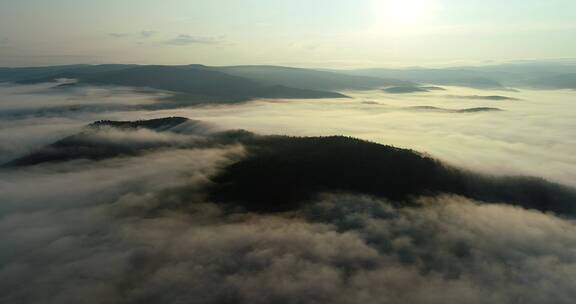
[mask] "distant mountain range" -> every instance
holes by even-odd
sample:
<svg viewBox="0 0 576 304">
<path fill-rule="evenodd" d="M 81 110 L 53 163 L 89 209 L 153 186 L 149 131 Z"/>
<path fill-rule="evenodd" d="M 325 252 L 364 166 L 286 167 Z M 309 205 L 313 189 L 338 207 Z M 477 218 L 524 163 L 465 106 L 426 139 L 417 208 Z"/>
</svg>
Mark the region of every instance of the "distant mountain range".
<svg viewBox="0 0 576 304">
<path fill-rule="evenodd" d="M 522 88 L 545 89 L 576 89 L 576 61 L 558 62 L 527 61 L 514 63 L 482 66 L 467 66 L 437 69 L 423 68 L 412 68 L 394 69 L 380 68 L 349 70 L 344 72 L 351 75 L 378 77 L 390 77 L 420 83 L 439 85 L 447 85 L 469 87 L 481 89 L 499 89 Z"/>
<path fill-rule="evenodd" d="M 59 79 L 76 79 L 77 83 L 65 85 L 115 85 L 162 90 L 175 94 L 168 101 L 184 103 L 231 103 L 260 98 L 310 99 L 315 98 L 346 98 L 337 91 L 354 90 L 387 89 L 392 93 L 404 93 L 425 92 L 434 87 L 424 87 L 419 84 L 450 85 L 486 89 L 534 88 L 539 89 L 576 89 L 576 64 L 566 63 L 547 64 L 541 63 L 517 63 L 477 67 L 462 67 L 439 69 L 413 68 L 397 69 L 320 70 L 272 66 L 241 66 L 213 67 L 195 64 L 175 66 L 107 64 L 101 65 L 77 65 L 22 68 L 0 68 L 0 82 L 10 82 L 22 84 L 33 84 L 55 81 Z"/>
<path fill-rule="evenodd" d="M 377 77 L 349 75 L 340 71 L 331 72 L 308 69 L 274 66 L 232 66 L 230 67 L 213 67 L 209 69 L 218 71 L 237 76 L 251 79 L 260 83 L 270 85 L 279 84 L 291 87 L 306 89 L 335 90 L 366 90 L 392 86 L 413 85 L 414 83 L 410 81 L 399 80 L 392 77 Z"/>
<path fill-rule="evenodd" d="M 77 79 L 76 85 L 86 84 L 95 85 L 115 85 L 156 89 L 176 93 L 172 101 L 185 101 L 201 103 L 223 103 L 244 101 L 257 98 L 343 98 L 347 96 L 335 92 L 289 87 L 282 83 L 266 84 L 247 78 L 229 74 L 210 68 L 196 65 L 182 66 L 148 66 L 126 65 L 84 65 L 78 66 L 14 69 L 0 69 L 0 81 L 22 84 L 34 84 L 55 81 L 59 79 Z"/>
<path fill-rule="evenodd" d="M 332 90 L 363 90 L 395 85 L 408 85 L 412 82 L 372 77 L 349 75 L 331 72 L 294 68 L 271 66 L 210 67 L 196 64 L 179 66 L 133 65 L 79 65 L 27 68 L 0 68 L 0 82 L 11 82 L 19 84 L 35 84 L 55 81 L 59 79 L 77 79 L 76 84 L 64 84 L 63 86 L 88 84 L 93 85 L 114 85 L 156 89 L 171 92 L 176 94 L 166 100 L 174 102 L 203 103 L 234 103 L 259 98 L 311 99 L 316 98 L 346 98 L 347 96 Z"/>
</svg>

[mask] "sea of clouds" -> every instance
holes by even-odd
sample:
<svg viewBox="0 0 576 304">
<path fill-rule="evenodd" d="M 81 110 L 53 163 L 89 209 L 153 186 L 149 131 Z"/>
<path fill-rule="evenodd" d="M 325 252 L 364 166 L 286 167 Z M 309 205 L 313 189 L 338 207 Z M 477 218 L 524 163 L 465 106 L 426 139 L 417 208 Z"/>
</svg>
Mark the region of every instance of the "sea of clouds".
<svg viewBox="0 0 576 304">
<path fill-rule="evenodd" d="M 137 156 L 112 158 L 98 161 L 82 160 L 0 170 L 0 238 L 3 242 L 0 254 L 0 303 L 10 303 L 572 303 L 576 295 L 576 224 L 572 219 L 501 204 L 486 204 L 455 196 L 419 197 L 406 208 L 385 200 L 360 195 L 325 193 L 301 210 L 279 214 L 258 214 L 227 210 L 207 198 L 206 191 L 212 177 L 247 153 L 240 144 L 206 148 L 182 148 L 188 137 L 180 134 L 161 134 L 142 130 L 104 132 L 95 140 L 121 142 L 127 145 L 166 143 L 171 147 Z M 348 92 L 354 98 L 345 100 L 258 101 L 239 105 L 215 106 L 152 111 L 138 106 L 153 104 L 155 96 L 121 88 L 79 88 L 65 91 L 36 86 L 0 87 L 0 160 L 5 161 L 21 156 L 65 136 L 79 132 L 81 126 L 99 119 L 144 119 L 176 115 L 209 122 L 216 128 L 243 128 L 263 134 L 320 135 L 343 134 L 423 151 L 450 163 L 495 174 L 529 174 L 576 186 L 575 138 L 570 135 L 575 126 L 573 107 L 568 106 L 573 92 L 505 92 L 521 100 L 510 101 L 460 100 L 443 96 L 449 94 L 487 94 L 452 88 L 456 92 L 403 96 L 373 92 Z M 468 113 L 421 110 L 412 106 L 432 106 L 450 110 L 483 106 L 498 107 L 504 111 Z M 114 107 L 93 107 L 102 103 Z"/>
</svg>

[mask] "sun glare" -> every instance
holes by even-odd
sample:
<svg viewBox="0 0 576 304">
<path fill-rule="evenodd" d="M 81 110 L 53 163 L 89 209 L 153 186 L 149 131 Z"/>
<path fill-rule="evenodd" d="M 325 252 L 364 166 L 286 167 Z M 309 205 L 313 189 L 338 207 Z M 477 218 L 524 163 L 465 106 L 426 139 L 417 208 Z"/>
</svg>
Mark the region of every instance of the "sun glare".
<svg viewBox="0 0 576 304">
<path fill-rule="evenodd" d="M 371 7 L 375 25 L 381 28 L 379 30 L 407 30 L 414 29 L 429 22 L 437 14 L 438 8 L 438 4 L 436 0 L 374 0 Z"/>
</svg>

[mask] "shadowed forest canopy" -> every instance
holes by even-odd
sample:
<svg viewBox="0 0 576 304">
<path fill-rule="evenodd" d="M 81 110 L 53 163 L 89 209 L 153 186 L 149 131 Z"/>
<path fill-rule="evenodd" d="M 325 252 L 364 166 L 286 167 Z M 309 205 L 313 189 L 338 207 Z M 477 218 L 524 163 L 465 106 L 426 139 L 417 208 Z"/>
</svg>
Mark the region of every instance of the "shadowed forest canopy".
<svg viewBox="0 0 576 304">
<path fill-rule="evenodd" d="M 218 147 L 239 144 L 246 148 L 247 156 L 223 169 L 221 173 L 214 177 L 210 192 L 214 201 L 258 212 L 274 212 L 296 210 L 322 192 L 346 192 L 372 195 L 400 202 L 407 202 L 419 196 L 455 194 L 486 202 L 506 202 L 528 208 L 554 212 L 571 216 L 576 215 L 576 209 L 572 203 L 576 198 L 576 192 L 572 189 L 536 178 L 524 177 L 496 177 L 483 175 L 448 166 L 437 160 L 411 150 L 402 149 L 342 136 L 316 137 L 264 136 L 244 131 L 206 131 L 206 127 L 200 122 L 178 117 L 133 122 L 101 121 L 90 125 L 82 132 L 60 140 L 36 152 L 5 164 L 9 168 L 83 159 L 100 160 L 113 157 L 139 155 L 160 149 L 188 149 Z M 142 129 L 177 137 L 171 140 L 147 141 L 142 142 L 125 140 Z M 110 132 L 122 132 L 124 137 L 112 137 Z"/>
</svg>

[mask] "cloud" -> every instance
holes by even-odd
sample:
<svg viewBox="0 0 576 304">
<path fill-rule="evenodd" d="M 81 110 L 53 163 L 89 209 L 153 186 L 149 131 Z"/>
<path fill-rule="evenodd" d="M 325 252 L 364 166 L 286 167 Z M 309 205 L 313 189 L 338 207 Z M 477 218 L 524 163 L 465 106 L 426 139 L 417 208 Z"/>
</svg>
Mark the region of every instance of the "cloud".
<svg viewBox="0 0 576 304">
<path fill-rule="evenodd" d="M 211 126 L 192 121 L 186 121 L 169 126 L 167 122 L 162 126 L 163 130 L 159 131 L 143 128 L 132 128 L 112 127 L 103 123 L 86 127 L 79 133 L 66 137 L 47 146 L 38 149 L 31 153 L 10 162 L 8 166 L 29 166 L 52 162 L 60 162 L 76 160 L 96 160 L 112 158 L 118 156 L 134 156 L 169 149 L 190 149 L 210 146 L 207 136 L 212 130 Z"/>
<path fill-rule="evenodd" d="M 0 163 L 16 158 L 57 140 L 65 136 L 78 132 L 80 127 L 97 120 L 126 117 L 131 117 L 130 110 L 134 110 L 134 108 L 156 103 L 155 98 L 166 96 L 140 92 L 128 88 L 116 87 L 89 87 L 81 86 L 62 89 L 54 89 L 54 83 L 24 86 L 10 85 L 0 85 L 0 143 Z"/>
<path fill-rule="evenodd" d="M 108 33 L 109 36 L 115 38 L 126 38 L 131 36 L 131 34 L 127 33 Z"/>
<path fill-rule="evenodd" d="M 424 197 L 414 201 L 412 207 L 366 196 L 346 194 L 324 194 L 306 207 L 287 214 L 253 214 L 216 204 L 207 198 L 206 189 L 221 169 L 245 157 L 244 147 L 235 144 L 206 148 L 188 146 L 188 137 L 196 132 L 185 128 L 181 134 L 167 134 L 142 130 L 130 131 L 106 130 L 89 138 L 93 141 L 137 147 L 159 144 L 165 147 L 136 156 L 114 157 L 101 161 L 80 160 L 9 170 L 0 168 L 0 238 L 5 249 L 0 252 L 0 293 L 3 301 L 22 303 L 175 303 L 193 300 L 199 303 L 488 303 L 569 303 L 576 296 L 573 278 L 576 274 L 576 226 L 574 222 L 551 215 L 500 204 L 483 204 L 455 196 Z M 30 125 L 54 127 L 37 137 L 69 130 L 91 116 L 74 117 L 30 117 L 12 120 L 14 134 L 30 138 L 39 131 Z M 292 110 L 294 115 L 316 115 L 315 106 L 331 116 L 340 111 L 355 119 L 351 113 L 361 113 L 367 105 L 350 102 L 336 107 L 328 101 L 316 101 L 298 104 L 274 103 Z M 226 113 L 235 117 L 255 117 L 245 106 L 193 108 L 192 114 L 227 121 Z M 166 111 L 153 112 L 110 112 L 100 115 L 125 118 L 164 115 Z M 252 103 L 263 113 L 285 112 L 278 109 L 262 109 L 268 103 Z M 275 119 L 275 129 L 286 121 Z M 127 94 L 127 100 L 142 98 Z M 49 99 L 49 95 L 37 95 Z"/>
<path fill-rule="evenodd" d="M 490 204 L 479 204 L 463 198 L 446 196 L 421 199 L 419 207 L 401 208 L 394 207 L 389 203 L 366 197 L 339 195 L 330 195 L 307 211 L 308 217 L 314 221 L 334 224 L 341 233 L 354 233 L 382 255 L 393 259 L 385 261 L 392 264 L 364 272 L 351 280 L 356 289 L 344 293 L 350 295 L 367 293 L 376 299 L 388 299 L 393 302 L 409 303 L 452 302 L 477 303 L 540 303 L 545 302 L 568 303 L 568 299 L 574 296 L 573 283 L 570 279 L 576 273 L 576 239 L 573 234 L 576 228 L 574 222 L 560 219 L 553 216 L 504 205 Z M 555 282 L 553 288 L 542 288 L 551 282 Z M 353 295 L 349 302 L 356 300 Z M 400 278 L 393 277 L 400 274 Z"/>
<path fill-rule="evenodd" d="M 166 42 L 166 44 L 173 45 L 183 46 L 197 44 L 204 44 L 211 45 L 220 44 L 224 43 L 223 36 L 195 36 L 182 34 Z"/>
<path fill-rule="evenodd" d="M 222 163 L 242 152 L 231 146 L 231 149 L 176 150 L 148 155 L 144 158 L 115 159 L 91 164 L 62 164 L 56 167 L 40 167 L 15 173 L 3 172 L 0 184 L 2 216 L 0 220 L 0 234 L 11 248 L 0 253 L 0 271 L 2 299 L 26 303 L 39 302 L 69 303 L 90 295 L 97 297 L 82 302 L 105 302 L 118 300 L 120 295 L 111 289 L 121 288 L 117 279 L 123 280 L 128 278 L 127 267 L 134 262 L 145 267 L 152 266 L 132 259 L 146 256 L 136 253 L 146 245 L 138 240 L 131 245 L 122 241 L 132 239 L 131 234 L 148 225 L 141 220 L 165 208 L 176 212 L 182 208 L 187 208 L 183 203 L 201 202 L 197 188 L 209 181 L 205 178 Z M 179 226 L 192 219 L 183 212 L 168 217 L 156 217 L 148 223 L 155 228 L 141 232 L 167 236 L 161 231 L 173 225 Z M 30 182 L 34 184 L 35 191 L 25 191 Z M 50 289 L 58 286 L 69 290 L 55 291 Z M 29 250 L 38 250 L 32 255 L 23 254 Z M 180 191 L 170 194 L 174 188 L 183 187 Z M 209 213 L 204 212 L 205 220 L 209 220 Z M 11 183 L 18 183 L 19 187 L 11 187 Z M 147 235 L 146 241 L 151 242 Z"/>
<path fill-rule="evenodd" d="M 240 302 L 253 303 L 516 303 L 569 303 L 574 296 L 573 278 L 576 273 L 576 226 L 572 222 L 544 214 L 503 205 L 485 205 L 457 197 L 422 198 L 415 207 L 399 208 L 386 201 L 355 195 L 327 194 L 309 207 L 291 215 L 269 215 L 229 212 L 204 199 L 203 189 L 217 169 L 242 154 L 241 148 L 166 151 L 135 158 L 114 159 L 80 166 L 73 164 L 40 167 L 15 173 L 0 188 L 0 199 L 8 204 L 3 206 L 0 231 L 6 249 L 0 253 L 0 289 L 6 301 L 26 303 L 139 303 L 174 303 L 195 299 L 199 303 Z M 11 183 L 18 183 L 20 188 L 7 188 Z M 35 191 L 25 191 L 33 184 Z"/>
<path fill-rule="evenodd" d="M 224 36 L 198 36 L 185 34 L 181 34 L 171 39 L 163 41 L 162 44 L 169 45 L 179 46 L 198 45 L 215 45 L 224 44 L 225 42 Z M 136 33 L 120 32 L 108 33 L 108 36 L 119 39 L 127 39 L 138 40 L 141 45 L 145 40 L 152 39 L 159 36 L 159 34 L 157 31 L 149 30 L 143 30 Z"/>
<path fill-rule="evenodd" d="M 157 31 L 149 30 L 143 30 L 137 33 L 133 33 L 119 32 L 108 33 L 108 36 L 115 38 L 131 38 L 146 39 L 151 38 L 157 35 L 158 33 Z"/>
<path fill-rule="evenodd" d="M 298 100 L 270 102 L 263 100 L 240 105 L 212 106 L 188 108 L 148 110 L 158 96 L 127 89 L 101 87 L 69 88 L 65 90 L 50 90 L 48 86 L 0 87 L 1 139 L 12 144 L 0 146 L 0 159 L 4 158 L 9 148 L 10 157 L 37 146 L 35 139 L 52 139 L 63 134 L 59 131 L 53 134 L 49 123 L 62 127 L 69 122 L 72 133 L 80 125 L 103 119 L 129 120 L 134 119 L 181 116 L 213 123 L 225 129 L 245 129 L 262 134 L 284 134 L 301 136 L 342 134 L 428 153 L 434 157 L 454 165 L 491 174 L 524 175 L 537 176 L 576 187 L 576 156 L 572 153 L 574 144 L 570 131 L 574 129 L 574 121 L 569 110 L 573 99 L 569 92 L 555 91 L 523 91 L 511 93 L 510 97 L 521 99 L 523 102 L 507 102 L 483 100 L 474 106 L 483 110 L 472 115 L 464 115 L 443 110 L 467 110 L 462 100 L 446 98 L 444 94 L 471 96 L 480 95 L 478 90 L 447 87 L 448 92 L 428 93 L 425 98 L 373 91 L 361 92 L 343 92 L 352 97 L 350 100 Z M 412 107 L 435 107 L 444 111 L 406 111 Z M 21 128 L 39 133 L 17 134 Z M 504 111 L 484 111 L 487 107 Z M 366 100 L 377 104 L 365 104 Z M 62 116 L 62 124 L 56 121 Z"/>
<path fill-rule="evenodd" d="M 141 36 L 139 37 L 145 38 L 149 38 L 154 36 L 158 33 L 156 31 L 148 30 L 144 30 L 142 31 L 141 31 L 139 35 Z"/>
</svg>

